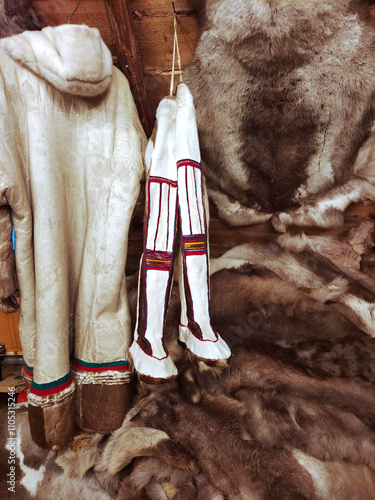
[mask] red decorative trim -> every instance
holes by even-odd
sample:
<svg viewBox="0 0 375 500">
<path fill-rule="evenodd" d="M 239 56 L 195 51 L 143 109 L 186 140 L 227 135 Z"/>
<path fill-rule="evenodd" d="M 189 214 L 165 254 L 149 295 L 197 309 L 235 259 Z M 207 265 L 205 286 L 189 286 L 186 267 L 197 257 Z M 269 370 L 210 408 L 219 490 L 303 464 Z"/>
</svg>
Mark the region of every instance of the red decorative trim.
<svg viewBox="0 0 375 500">
<path fill-rule="evenodd" d="M 193 160 L 188 159 L 185 159 L 177 161 L 177 168 L 186 167 L 188 166 L 196 168 L 201 169 L 201 165 L 200 163 Z"/>
<path fill-rule="evenodd" d="M 147 271 L 153 270 L 160 271 L 164 271 L 169 272 L 170 268 L 168 265 L 168 267 L 156 266 L 152 266 L 148 265 L 147 267 Z"/>
<path fill-rule="evenodd" d="M 169 214 L 170 196 L 170 184 L 168 187 L 168 197 L 167 204 L 168 208 L 167 213 L 167 230 L 166 243 L 166 247 L 168 250 L 169 236 Z"/>
<path fill-rule="evenodd" d="M 168 260 L 170 261 L 173 254 L 172 252 L 147 249 L 146 250 L 146 257 L 147 259 L 158 260 Z"/>
<path fill-rule="evenodd" d="M 138 341 L 138 338 L 136 342 L 136 343 L 145 354 L 150 357 L 156 359 L 160 361 L 167 358 L 168 357 L 168 353 L 163 357 L 162 358 L 158 358 L 155 356 L 151 355 L 144 350 Z M 145 338 L 147 337 L 144 337 L 147 342 L 150 342 Z M 151 349 L 152 351 L 152 348 Z"/>
<path fill-rule="evenodd" d="M 26 376 L 32 378 L 33 374 L 33 371 L 31 371 L 27 370 L 25 366 L 22 367 L 24 374 L 25 372 Z"/>
<path fill-rule="evenodd" d="M 172 252 L 158 251 L 146 250 L 146 271 L 151 270 L 157 270 L 170 271 L 171 267 L 171 264 L 173 256 Z"/>
<path fill-rule="evenodd" d="M 161 177 L 153 176 L 154 177 L 149 177 L 149 183 L 153 183 L 168 184 L 169 186 L 177 188 L 178 184 L 177 185 L 177 181 L 173 181 L 169 179 Z"/>
<path fill-rule="evenodd" d="M 183 236 L 183 245 L 184 251 L 186 255 L 206 255 L 206 239 L 205 234 L 200 234 L 198 235 L 191 235 Z"/>
<path fill-rule="evenodd" d="M 34 379 L 30 387 L 30 392 L 36 395 L 41 396 L 45 396 L 51 394 L 55 394 L 63 390 L 68 387 L 72 384 L 72 379 L 70 373 L 58 380 L 50 383 L 44 384 L 36 384 Z M 60 384 L 60 380 L 62 381 Z"/>
<path fill-rule="evenodd" d="M 203 233 L 199 234 L 197 234 L 187 235 L 183 236 L 184 240 L 184 242 L 189 243 L 200 243 L 200 242 L 204 243 L 205 241 L 205 234 Z"/>
<path fill-rule="evenodd" d="M 201 339 L 196 336 L 188 325 L 184 325 L 180 323 L 180 326 L 187 328 L 193 336 L 194 338 L 202 342 L 208 342 L 215 343 L 219 340 L 217 332 L 212 328 L 212 324 L 211 327 L 216 336 L 216 340 L 204 339 L 204 338 Z M 193 323 L 197 325 L 200 331 L 201 331 L 201 329 L 198 324 L 194 321 L 192 321 Z M 203 337 L 203 335 L 201 336 Z"/>
<path fill-rule="evenodd" d="M 130 367 L 114 367 L 110 366 L 106 367 L 99 367 L 93 368 L 95 367 L 89 368 L 85 367 L 73 361 L 72 364 L 73 367 L 82 371 L 96 372 L 111 371 L 128 371 Z"/>
</svg>

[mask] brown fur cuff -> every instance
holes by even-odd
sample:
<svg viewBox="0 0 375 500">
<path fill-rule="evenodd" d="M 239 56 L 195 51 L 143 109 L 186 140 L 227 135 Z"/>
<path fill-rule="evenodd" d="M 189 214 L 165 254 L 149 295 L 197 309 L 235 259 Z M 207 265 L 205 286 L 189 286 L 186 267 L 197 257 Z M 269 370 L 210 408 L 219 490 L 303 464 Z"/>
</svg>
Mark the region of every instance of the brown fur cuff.
<svg viewBox="0 0 375 500">
<path fill-rule="evenodd" d="M 43 407 L 31 405 L 29 402 L 28 409 L 29 419 L 31 434 L 34 442 L 42 448 L 58 450 L 63 449 L 74 437 L 74 399 L 71 395 L 62 404 Z"/>
<path fill-rule="evenodd" d="M 114 431 L 122 425 L 124 418 L 130 406 L 132 394 L 132 383 L 124 383 L 115 385 L 97 384 L 76 384 L 76 391 L 75 395 L 76 407 L 75 416 L 76 414 L 76 424 L 79 428 L 88 432 L 104 432 L 106 433 Z"/>
</svg>

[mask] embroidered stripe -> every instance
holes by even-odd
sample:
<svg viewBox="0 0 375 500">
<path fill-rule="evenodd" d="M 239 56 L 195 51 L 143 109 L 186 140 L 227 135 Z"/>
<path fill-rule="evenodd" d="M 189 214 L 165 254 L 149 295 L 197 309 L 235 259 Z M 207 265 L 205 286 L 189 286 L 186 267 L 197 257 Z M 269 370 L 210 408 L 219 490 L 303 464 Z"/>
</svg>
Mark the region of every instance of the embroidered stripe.
<svg viewBox="0 0 375 500">
<path fill-rule="evenodd" d="M 101 371 L 129 371 L 129 362 L 121 360 L 119 361 L 104 363 L 89 363 L 74 357 L 72 363 L 73 367 L 82 371 L 96 372 Z"/>
<path fill-rule="evenodd" d="M 45 396 L 50 394 L 54 394 L 60 392 L 67 387 L 72 384 L 72 380 L 71 374 L 70 372 L 63 377 L 55 381 L 48 383 L 42 384 L 38 384 L 33 380 L 30 387 L 30 392 L 39 396 Z"/>
<path fill-rule="evenodd" d="M 164 270 L 169 271 L 171 265 L 173 253 L 172 252 L 158 251 L 146 250 L 146 270 Z"/>
<path fill-rule="evenodd" d="M 193 160 L 187 159 L 183 159 L 185 160 L 181 160 L 177 161 L 177 168 L 184 167 L 188 166 L 193 167 L 200 169 L 201 169 L 201 165 L 200 163 Z"/>
<path fill-rule="evenodd" d="M 204 255 L 206 252 L 206 242 L 205 234 L 201 234 L 199 235 L 192 235 L 183 237 L 183 243 L 185 255 Z"/>
</svg>

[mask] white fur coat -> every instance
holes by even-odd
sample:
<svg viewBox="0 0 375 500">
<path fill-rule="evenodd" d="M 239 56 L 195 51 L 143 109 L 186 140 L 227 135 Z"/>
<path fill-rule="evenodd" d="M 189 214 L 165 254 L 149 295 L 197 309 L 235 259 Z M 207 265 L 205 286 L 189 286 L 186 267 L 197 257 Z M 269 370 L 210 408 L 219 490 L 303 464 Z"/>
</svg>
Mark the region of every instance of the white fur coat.
<svg viewBox="0 0 375 500">
<path fill-rule="evenodd" d="M 120 425 L 126 409 L 126 394 L 122 391 L 129 379 L 127 356 L 131 335 L 125 278 L 128 231 L 143 172 L 143 150 L 145 138 L 126 78 L 112 66 L 112 59 L 97 30 L 84 26 L 65 25 L 38 32 L 27 32 L 0 40 L 0 296 L 4 309 L 10 309 L 9 297 L 17 289 L 17 275 L 21 301 L 20 332 L 25 364 L 25 375 L 32 379 L 29 395 L 29 411 L 34 439 L 43 446 L 60 448 L 71 437 L 74 426 L 73 410 L 74 378 L 78 397 L 78 421 L 83 428 L 110 430 Z M 104 394 L 113 405 L 104 417 L 92 410 L 98 406 L 103 385 L 109 388 Z M 15 230 L 16 249 L 14 258 L 11 239 L 12 223 Z M 69 356 L 73 346 L 72 377 Z"/>
</svg>

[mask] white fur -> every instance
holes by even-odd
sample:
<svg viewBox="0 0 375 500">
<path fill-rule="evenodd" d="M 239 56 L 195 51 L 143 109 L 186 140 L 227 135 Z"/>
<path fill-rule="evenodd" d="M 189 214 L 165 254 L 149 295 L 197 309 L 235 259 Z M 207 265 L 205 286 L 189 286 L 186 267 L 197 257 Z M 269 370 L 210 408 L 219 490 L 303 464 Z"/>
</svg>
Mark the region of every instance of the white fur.
<svg viewBox="0 0 375 500">
<path fill-rule="evenodd" d="M 163 431 L 147 427 L 139 427 L 127 421 L 127 418 L 121 428 L 115 431 L 106 446 L 102 456 L 98 465 L 99 469 L 107 469 L 110 474 L 114 475 L 131 462 L 135 457 L 142 456 L 146 456 L 151 454 L 151 450 L 161 442 L 169 439 L 168 435 Z"/>
<path fill-rule="evenodd" d="M 301 226 L 318 226 L 324 228 L 340 227 L 343 222 L 343 214 L 346 208 L 352 203 L 367 200 L 375 200 L 375 188 L 373 184 L 362 178 L 357 177 L 350 180 L 340 187 L 334 188 L 322 197 L 315 200 L 313 204 L 304 204 L 299 208 L 285 212 L 281 212 L 273 216 L 271 220 L 273 226 L 277 231 L 285 233 L 288 226 L 294 225 Z M 330 213 L 329 210 L 336 210 L 335 214 Z"/>
<path fill-rule="evenodd" d="M 180 341 L 184 342 L 190 351 L 198 357 L 209 360 L 227 360 L 231 356 L 231 352 L 228 346 L 222 338 L 218 334 L 218 338 L 214 341 L 210 340 L 200 340 L 194 336 L 186 326 L 180 325 L 179 330 L 179 337 Z"/>
<path fill-rule="evenodd" d="M 20 468 L 24 475 L 20 481 L 23 487 L 35 498 L 39 483 L 41 483 L 45 475 L 46 471 L 45 465 L 41 465 L 37 470 L 24 464 L 25 456 L 21 448 L 22 444 L 21 434 L 21 430 L 19 428 L 17 431 L 16 446 L 16 455 L 19 460 L 20 464 Z M 50 454 L 54 452 L 50 452 Z"/>
<path fill-rule="evenodd" d="M 154 378 L 168 378 L 177 376 L 178 372 L 169 354 L 162 359 L 155 358 L 145 353 L 140 347 L 136 341 L 134 341 L 129 351 L 136 371 L 140 374 Z"/>
<path fill-rule="evenodd" d="M 63 92 L 83 96 L 91 96 L 100 95 L 108 89 L 111 83 L 112 75 L 112 58 L 110 52 L 103 42 L 97 29 L 82 25 L 63 25 L 56 27 L 46 27 L 40 32 L 27 32 L 0 40 L 0 47 L 6 51 L 8 55 L 25 66 Z"/>
<path fill-rule="evenodd" d="M 332 300 L 337 300 L 342 294 L 346 293 L 349 287 L 349 283 L 346 279 L 342 277 L 336 278 L 330 283 L 321 288 L 315 290 L 309 295 L 315 299 L 323 303 Z"/>
<path fill-rule="evenodd" d="M 346 305 L 355 313 L 359 320 L 362 328 L 370 335 L 375 338 L 375 304 L 367 302 L 366 300 L 362 299 L 351 294 L 345 294 L 340 298 L 340 302 L 342 302 Z"/>
<path fill-rule="evenodd" d="M 301 466 L 309 473 L 314 484 L 318 500 L 332 500 L 336 498 L 342 500 L 373 500 L 373 496 L 370 492 L 375 492 L 375 474 L 369 469 L 362 466 L 356 466 L 342 462 L 334 461 L 323 462 L 298 450 L 293 450 L 293 455 Z"/>
</svg>

